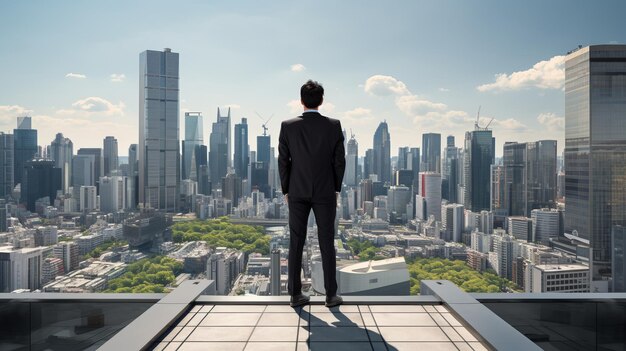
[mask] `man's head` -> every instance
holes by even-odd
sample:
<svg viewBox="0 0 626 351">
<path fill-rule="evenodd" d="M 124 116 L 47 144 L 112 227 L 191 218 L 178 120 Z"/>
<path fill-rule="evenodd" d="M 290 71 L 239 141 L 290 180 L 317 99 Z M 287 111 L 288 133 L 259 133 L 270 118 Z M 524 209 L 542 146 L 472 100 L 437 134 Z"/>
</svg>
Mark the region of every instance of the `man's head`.
<svg viewBox="0 0 626 351">
<path fill-rule="evenodd" d="M 308 109 L 316 109 L 322 104 L 323 100 L 324 90 L 321 84 L 315 81 L 309 80 L 301 87 L 300 95 L 301 93 L 301 102 L 304 107 Z"/>
</svg>

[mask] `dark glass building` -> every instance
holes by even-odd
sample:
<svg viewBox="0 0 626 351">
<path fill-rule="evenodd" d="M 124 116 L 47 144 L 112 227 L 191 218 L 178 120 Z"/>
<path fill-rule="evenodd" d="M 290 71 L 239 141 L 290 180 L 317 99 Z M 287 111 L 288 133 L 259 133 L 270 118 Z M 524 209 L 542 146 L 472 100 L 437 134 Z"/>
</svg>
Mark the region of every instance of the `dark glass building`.
<svg viewBox="0 0 626 351">
<path fill-rule="evenodd" d="M 18 128 L 13 130 L 14 140 L 14 185 L 21 183 L 24 166 L 26 161 L 30 161 L 36 156 L 38 149 L 37 130 L 31 128 L 30 122 L 31 118 L 29 117 L 18 118 Z"/>
<path fill-rule="evenodd" d="M 0 197 L 10 196 L 14 185 L 14 139 L 12 134 L 6 134 L 0 131 Z"/>
<path fill-rule="evenodd" d="M 491 130 L 479 128 L 475 130 L 466 132 L 465 137 L 464 176 L 464 201 L 465 208 L 473 212 L 477 212 L 490 209 L 490 193 L 491 165 L 495 157 L 494 148 L 494 144 Z"/>
<path fill-rule="evenodd" d="M 378 175 L 378 180 L 382 182 L 391 182 L 391 164 L 390 135 L 388 129 L 388 125 L 385 120 L 378 125 L 373 138 L 373 165 L 371 173 Z"/>
<path fill-rule="evenodd" d="M 592 279 L 592 291 L 602 291 L 607 289 L 611 273 L 611 228 L 615 225 L 626 225 L 626 45 L 597 45 L 579 49 L 567 55 L 565 63 L 565 213 L 565 232 L 579 237 L 584 244 L 591 247 L 589 261 Z"/>
<path fill-rule="evenodd" d="M 62 190 L 62 172 L 60 168 L 55 167 L 55 161 L 42 159 L 37 159 L 26 162 L 23 174 L 23 179 L 21 187 L 21 202 L 26 204 L 26 208 L 32 212 L 36 212 L 35 202 L 39 199 L 48 196 L 50 201 L 50 205 L 53 204 L 57 194 L 57 191 Z"/>
</svg>

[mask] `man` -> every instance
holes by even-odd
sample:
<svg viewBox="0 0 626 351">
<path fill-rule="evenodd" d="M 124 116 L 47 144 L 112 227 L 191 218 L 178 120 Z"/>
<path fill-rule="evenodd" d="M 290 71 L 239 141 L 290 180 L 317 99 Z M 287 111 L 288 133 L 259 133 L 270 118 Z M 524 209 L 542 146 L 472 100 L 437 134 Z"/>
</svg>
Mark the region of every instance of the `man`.
<svg viewBox="0 0 626 351">
<path fill-rule="evenodd" d="M 309 303 L 309 297 L 301 293 L 301 270 L 303 249 L 306 237 L 308 216 L 312 208 L 316 220 L 323 267 L 327 307 L 340 305 L 343 301 L 337 294 L 336 269 L 336 256 L 334 244 L 335 231 L 334 227 L 337 197 L 341 190 L 345 166 L 344 137 L 339 120 L 322 116 L 318 110 L 323 101 L 324 88 L 318 83 L 310 80 L 301 87 L 301 102 L 304 108 L 303 115 L 282 122 L 279 138 L 279 156 L 278 161 L 282 190 L 289 209 L 290 243 L 288 261 L 288 291 L 291 297 L 290 305 L 294 307 Z"/>
</svg>

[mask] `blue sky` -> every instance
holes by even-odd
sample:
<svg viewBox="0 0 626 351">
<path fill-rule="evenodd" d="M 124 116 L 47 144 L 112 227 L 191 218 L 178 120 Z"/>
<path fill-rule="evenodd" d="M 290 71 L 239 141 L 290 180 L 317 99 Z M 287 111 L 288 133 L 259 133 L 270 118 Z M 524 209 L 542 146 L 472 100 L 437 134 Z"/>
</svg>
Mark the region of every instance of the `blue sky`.
<svg viewBox="0 0 626 351">
<path fill-rule="evenodd" d="M 562 150 L 564 109 L 563 92 L 563 54 L 581 44 L 626 43 L 625 1 L 538 1 L 509 2 L 497 1 L 273 1 L 269 2 L 247 1 L 213 2 L 203 1 L 54 1 L 0 1 L 0 131 L 12 131 L 17 115 L 33 115 L 33 126 L 39 130 L 39 144 L 48 144 L 57 132 L 63 132 L 78 147 L 101 147 L 104 136 L 113 135 L 119 139 L 120 154 L 125 156 L 129 144 L 137 142 L 139 53 L 144 50 L 170 48 L 180 54 L 181 88 L 181 117 L 185 111 L 202 111 L 205 117 L 205 143 L 218 107 L 232 106 L 233 125 L 247 116 L 252 136 L 262 133 L 260 115 L 276 114 L 268 125 L 275 146 L 281 120 L 293 117 L 299 110 L 299 86 L 310 77 L 326 86 L 324 113 L 342 120 L 342 125 L 357 136 L 361 156 L 372 143 L 372 136 L 379 122 L 386 119 L 390 126 L 393 155 L 399 146 L 420 146 L 422 132 L 436 132 L 455 135 L 461 145 L 464 131 L 472 129 L 478 106 L 482 106 L 481 124 L 491 120 L 500 155 L 504 141 L 559 140 Z M 252 150 L 257 142 L 251 137 Z"/>
</svg>

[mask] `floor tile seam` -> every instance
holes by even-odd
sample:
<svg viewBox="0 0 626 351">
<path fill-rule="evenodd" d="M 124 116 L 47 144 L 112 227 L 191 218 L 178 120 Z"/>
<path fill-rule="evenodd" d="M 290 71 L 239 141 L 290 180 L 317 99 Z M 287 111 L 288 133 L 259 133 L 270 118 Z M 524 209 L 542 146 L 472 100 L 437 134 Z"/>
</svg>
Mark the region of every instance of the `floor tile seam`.
<svg viewBox="0 0 626 351">
<path fill-rule="evenodd" d="M 245 350 L 251 338 L 255 331 L 257 326 L 260 321 L 263 314 L 267 308 L 268 305 L 265 305 L 263 309 L 251 331 L 250 334 L 247 339 L 244 346 L 244 350 Z"/>
</svg>

